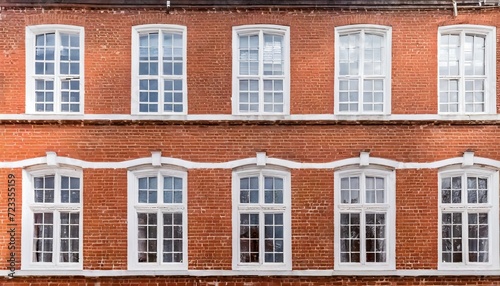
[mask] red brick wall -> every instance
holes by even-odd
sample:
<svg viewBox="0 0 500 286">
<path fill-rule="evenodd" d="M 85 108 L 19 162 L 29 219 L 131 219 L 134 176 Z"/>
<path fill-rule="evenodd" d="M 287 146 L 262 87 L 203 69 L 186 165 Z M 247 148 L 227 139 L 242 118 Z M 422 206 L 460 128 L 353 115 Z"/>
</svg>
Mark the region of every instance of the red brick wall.
<svg viewBox="0 0 500 286">
<path fill-rule="evenodd" d="M 413 170 L 397 170 L 396 183 L 396 269 L 437 269 L 438 257 L 438 192 L 437 187 L 438 183 L 437 170 L 433 169 L 425 169 Z"/>
<path fill-rule="evenodd" d="M 162 23 L 186 25 L 188 38 L 188 114 L 231 114 L 231 30 L 233 26 L 247 24 L 276 24 L 290 26 L 291 46 L 291 114 L 320 114 L 333 112 L 334 26 L 364 23 L 393 26 L 392 94 L 392 114 L 435 114 L 437 110 L 437 27 L 451 24 L 476 24 L 497 26 L 500 20 L 497 10 L 461 11 L 455 19 L 449 11 L 392 11 L 380 12 L 308 10 L 243 10 L 185 11 L 109 10 L 7 9 L 0 12 L 0 114 L 23 114 L 25 103 L 25 26 L 40 24 L 67 24 L 83 26 L 85 30 L 85 114 L 130 114 L 130 50 L 132 25 Z M 296 123 L 223 122 L 219 123 L 181 122 L 102 122 L 82 121 L 77 123 L 52 121 L 35 123 L 23 122 L 0 122 L 0 163 L 44 156 L 46 151 L 55 151 L 58 155 L 93 162 L 115 162 L 151 156 L 151 151 L 161 151 L 163 156 L 199 162 L 222 162 L 253 157 L 257 151 L 264 151 L 271 157 L 306 163 L 320 163 L 358 157 L 361 150 L 370 150 L 373 157 L 381 157 L 402 162 L 431 162 L 461 156 L 465 150 L 473 150 L 477 156 L 500 160 L 500 133 L 496 122 L 471 124 L 416 122 L 395 123 L 367 122 L 348 124 L 341 122 Z M 127 266 L 127 169 L 84 169 L 83 216 L 84 270 L 125 270 Z M 188 174 L 188 206 L 189 270 L 231 270 L 232 252 L 231 169 L 189 169 Z M 403 270 L 435 270 L 437 266 L 438 230 L 437 169 L 406 169 L 396 171 L 396 268 Z M 333 270 L 333 179 L 333 169 L 292 169 L 292 261 L 294 270 Z M 61 285 L 236 285 L 490 285 L 498 283 L 500 277 L 335 277 L 136 277 L 124 278 L 34 277 L 0 281 L 2 285 L 46 285 L 51 282 Z M 0 190 L 0 269 L 7 269 L 7 193 Z M 16 240 L 21 247 L 21 169 L 0 169 L 0 187 L 6 187 L 8 174 L 15 174 L 17 191 Z"/>
<path fill-rule="evenodd" d="M 55 151 L 59 155 L 90 161 L 120 161 L 151 156 L 151 151 L 162 151 L 163 156 L 199 162 L 224 162 L 256 156 L 257 151 L 265 151 L 271 157 L 309 163 L 327 162 L 359 156 L 361 150 L 371 150 L 371 156 L 385 158 L 403 162 L 431 162 L 460 156 L 468 149 L 474 151 L 475 155 L 500 160 L 500 151 L 495 144 L 500 142 L 500 135 L 496 124 L 460 125 L 416 123 L 411 125 L 346 125 L 342 124 L 322 125 L 292 125 L 284 124 L 262 125 L 252 123 L 232 125 L 209 125 L 201 124 L 179 125 L 161 125 L 144 123 L 128 125 L 46 125 L 30 124 L 0 125 L 0 153 L 4 162 L 42 156 L 48 151 Z"/>
<path fill-rule="evenodd" d="M 85 30 L 85 114 L 130 114 L 131 26 L 145 24 L 177 24 L 187 26 L 188 43 L 187 48 L 188 114 L 231 114 L 232 50 L 232 27 L 236 25 L 253 24 L 274 24 L 290 26 L 291 82 L 291 114 L 324 114 L 333 113 L 334 36 L 334 27 L 352 24 L 375 24 L 391 26 L 393 30 L 392 55 L 392 114 L 422 114 L 437 113 L 437 30 L 439 26 L 455 24 L 472 24 L 498 26 L 500 19 L 495 9 L 474 11 L 461 10 L 458 17 L 453 17 L 450 11 L 370 11 L 284 10 L 263 10 L 193 11 L 175 10 L 171 12 L 139 10 L 95 10 L 79 9 L 73 10 L 41 9 L 14 10 L 3 10 L 0 30 L 5 37 L 0 38 L 0 49 L 4 51 L 0 57 L 6 64 L 0 66 L 0 94 L 9 96 L 0 96 L 0 113 L 24 113 L 25 75 L 25 27 L 30 25 L 47 24 L 66 24 L 83 26 Z"/>
<path fill-rule="evenodd" d="M 224 162 L 255 156 L 256 151 L 266 151 L 268 156 L 300 162 L 328 162 L 359 156 L 360 150 L 371 150 L 371 156 L 391 159 L 402 162 L 430 162 L 460 156 L 467 148 L 475 151 L 477 156 L 500 160 L 500 152 L 493 142 L 500 142 L 500 134 L 496 126 L 480 125 L 414 125 L 367 126 L 349 125 L 327 125 L 293 126 L 279 125 L 261 126 L 257 125 L 243 126 L 130 125 L 116 126 L 38 125 L 18 124 L 0 126 L 2 137 L 0 144 L 3 161 L 11 161 L 44 156 L 46 151 L 56 151 L 58 155 L 95 162 L 120 161 L 149 156 L 152 150 L 163 151 L 161 155 L 199 162 Z M 231 170 L 213 169 L 200 170 L 192 169 L 188 171 L 189 269 L 231 269 L 232 248 L 231 199 Z M 126 269 L 127 186 L 126 169 L 84 169 L 84 269 Z M 293 269 L 333 269 L 333 169 L 314 170 L 292 169 L 292 238 Z M 396 203 L 397 269 L 437 269 L 437 169 L 405 169 L 396 171 Z M 6 186 L 6 175 L 13 172 L 17 178 L 17 201 L 20 208 L 21 196 L 21 169 L 1 169 L 0 185 Z M 0 234 L 6 231 L 6 208 L 0 208 Z M 7 196 L 0 191 L 0 202 L 6 206 Z M 6 244 L 8 236 L 1 235 L 0 245 Z"/>
<path fill-rule="evenodd" d="M 84 239 L 83 248 L 84 260 L 83 258 L 84 269 L 94 270 L 95 269 L 104 270 L 123 269 L 127 269 L 127 177 L 126 170 L 96 169 L 85 169 L 83 180 L 84 184 L 83 199 L 83 235 Z"/>
</svg>

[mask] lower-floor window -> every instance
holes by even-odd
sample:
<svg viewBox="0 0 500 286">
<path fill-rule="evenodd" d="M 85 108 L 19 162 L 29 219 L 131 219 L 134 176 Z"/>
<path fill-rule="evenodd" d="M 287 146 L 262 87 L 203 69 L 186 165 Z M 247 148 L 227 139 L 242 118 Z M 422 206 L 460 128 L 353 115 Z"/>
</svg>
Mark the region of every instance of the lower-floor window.
<svg viewBox="0 0 500 286">
<path fill-rule="evenodd" d="M 65 212 L 35 212 L 34 217 L 33 262 L 53 262 L 55 252 L 60 252 L 57 259 L 62 263 L 67 262 L 78 263 L 80 260 L 80 212 L 73 213 Z M 60 230 L 55 234 L 55 228 Z"/>
<path fill-rule="evenodd" d="M 182 263 L 183 259 L 183 217 L 182 213 L 163 212 L 157 213 L 141 213 L 137 213 L 138 229 L 138 262 L 158 262 L 159 258 L 163 262 L 167 263 L 172 262 Z M 159 252 L 161 257 L 158 257 Z M 160 248 L 161 252 L 158 251 Z"/>
<path fill-rule="evenodd" d="M 43 269 L 58 268 L 81 269 L 82 263 L 82 177 L 81 171 L 61 168 L 57 169 L 28 170 L 24 171 L 27 184 L 23 186 L 23 203 L 28 213 L 23 214 L 23 241 L 29 245 L 22 248 L 23 261 L 30 261 L 22 264 L 24 269 Z"/>
<path fill-rule="evenodd" d="M 341 213 L 340 224 L 341 231 L 340 232 L 340 256 L 341 262 L 350 263 L 361 263 L 362 261 L 368 263 L 387 262 L 387 248 L 386 225 L 386 212 L 380 212 L 378 213 Z"/>
<path fill-rule="evenodd" d="M 187 172 L 163 168 L 129 171 L 129 207 L 128 212 L 129 222 L 128 226 L 129 236 L 128 264 L 130 269 L 154 269 L 177 270 L 187 269 L 187 185 Z"/>
<path fill-rule="evenodd" d="M 261 250 L 263 248 L 264 262 L 267 263 L 284 263 L 284 230 L 283 213 L 273 214 L 266 213 L 261 215 L 257 213 L 242 213 L 240 216 L 240 261 L 244 263 L 259 263 Z M 261 220 L 262 216 L 264 221 L 262 224 Z M 263 224 L 263 228 L 259 227 Z M 265 239 L 260 239 L 261 236 Z"/>
<path fill-rule="evenodd" d="M 355 169 L 335 172 L 335 190 L 334 194 L 335 206 L 335 220 L 334 224 L 335 232 L 335 268 L 343 270 L 348 269 L 395 269 L 394 245 L 395 241 L 395 195 L 394 172 L 376 169 Z"/>
<path fill-rule="evenodd" d="M 236 171 L 233 176 L 233 269 L 259 269 L 274 270 L 281 269 L 286 270 L 291 268 L 291 244 L 290 207 L 291 197 L 289 172 L 274 170 L 258 170 Z"/>
<path fill-rule="evenodd" d="M 498 176 L 496 172 L 476 168 L 468 170 L 452 171 L 445 171 L 440 174 L 439 194 L 440 224 L 440 240 L 439 244 L 440 254 L 439 266 L 444 269 L 449 268 L 470 268 L 493 267 L 498 266 L 498 255 L 493 254 L 498 251 Z"/>
</svg>

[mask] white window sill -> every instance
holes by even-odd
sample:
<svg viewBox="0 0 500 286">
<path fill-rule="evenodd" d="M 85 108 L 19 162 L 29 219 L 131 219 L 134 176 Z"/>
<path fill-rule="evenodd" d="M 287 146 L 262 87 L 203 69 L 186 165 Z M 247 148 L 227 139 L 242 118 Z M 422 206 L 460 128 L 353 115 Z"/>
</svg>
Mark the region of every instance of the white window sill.
<svg viewBox="0 0 500 286">
<path fill-rule="evenodd" d="M 137 120 L 194 121 L 321 121 L 387 121 L 467 121 L 471 120 L 476 121 L 496 121 L 500 120 L 500 114 L 455 115 L 423 114 L 402 114 L 380 115 L 348 115 L 326 114 L 304 114 L 282 115 L 240 115 L 218 114 L 201 114 L 179 115 L 141 115 L 119 114 L 0 114 L 0 120 L 103 120 L 112 121 Z"/>
</svg>

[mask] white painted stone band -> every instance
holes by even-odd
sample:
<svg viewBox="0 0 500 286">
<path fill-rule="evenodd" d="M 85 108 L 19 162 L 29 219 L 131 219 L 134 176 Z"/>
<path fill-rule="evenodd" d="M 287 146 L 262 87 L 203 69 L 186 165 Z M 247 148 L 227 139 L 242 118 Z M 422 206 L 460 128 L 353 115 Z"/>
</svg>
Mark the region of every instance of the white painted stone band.
<svg viewBox="0 0 500 286">
<path fill-rule="evenodd" d="M 458 164 L 467 167 L 477 164 L 497 169 L 500 169 L 500 161 L 482 157 L 476 157 L 473 152 L 465 151 L 463 157 L 457 157 L 431 162 L 420 163 L 414 162 L 400 162 L 393 160 L 382 158 L 369 156 L 369 152 L 360 152 L 360 157 L 344 159 L 335 161 L 320 163 L 304 163 L 277 158 L 267 157 L 264 152 L 257 152 L 256 157 L 223 162 L 215 162 L 211 163 L 201 162 L 196 162 L 170 157 L 162 157 L 160 152 L 154 151 L 151 157 L 139 158 L 130 160 L 114 162 L 94 162 L 81 160 L 68 157 L 60 157 L 54 152 L 47 152 L 47 156 L 14 161 L 0 161 L 0 168 L 23 168 L 43 164 L 51 166 L 56 166 L 60 164 L 68 165 L 85 169 L 125 169 L 143 165 L 148 165 L 159 166 L 165 164 L 172 165 L 188 169 L 232 169 L 248 165 L 256 165 L 260 166 L 271 165 L 279 166 L 290 169 L 335 169 L 347 166 L 357 165 L 362 166 L 378 165 L 388 167 L 394 169 L 435 169 Z"/>
</svg>

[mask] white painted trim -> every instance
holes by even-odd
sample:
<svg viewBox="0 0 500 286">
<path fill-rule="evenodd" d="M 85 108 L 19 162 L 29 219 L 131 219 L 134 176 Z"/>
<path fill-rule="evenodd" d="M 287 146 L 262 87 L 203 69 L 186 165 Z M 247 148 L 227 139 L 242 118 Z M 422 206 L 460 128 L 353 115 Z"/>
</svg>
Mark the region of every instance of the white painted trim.
<svg viewBox="0 0 500 286">
<path fill-rule="evenodd" d="M 127 253 L 127 265 L 129 270 L 187 270 L 188 266 L 188 222 L 187 211 L 188 189 L 187 172 L 169 168 L 146 167 L 127 171 L 128 192 L 127 199 L 128 204 L 127 211 L 127 240 L 128 244 Z M 160 213 L 162 208 L 166 208 L 171 207 L 172 211 L 178 212 L 182 212 L 183 228 L 183 250 L 183 258 L 182 263 L 163 263 L 162 260 L 162 238 L 163 229 L 158 223 L 158 250 L 157 263 L 138 263 L 138 246 L 137 239 L 138 235 L 137 226 L 137 212 L 148 212 L 145 208 L 150 208 L 151 212 Z M 159 198 L 157 204 L 142 204 L 138 203 L 138 178 L 147 176 L 156 176 L 160 178 L 163 176 L 170 176 L 182 178 L 182 204 L 170 204 L 160 203 Z M 163 191 L 163 181 L 159 178 L 158 182 L 158 189 Z M 161 192 L 159 191 L 158 198 L 162 197 Z M 158 217 L 159 224 L 163 220 Z"/>
<path fill-rule="evenodd" d="M 54 276 L 73 276 L 96 277 L 120 277 L 143 276 L 179 276 L 202 277 L 214 277 L 219 276 L 223 277 L 234 276 L 251 276 L 256 277 L 263 276 L 278 277 L 289 276 L 296 277 L 300 276 L 307 277 L 352 276 L 361 276 L 363 277 L 378 276 L 389 277 L 387 276 L 402 277 L 441 276 L 457 277 L 470 276 L 499 276 L 498 270 L 434 270 L 429 270 L 291 270 L 269 271 L 261 270 L 257 271 L 247 270 L 249 271 L 233 270 L 181 270 L 177 271 L 159 270 L 17 270 L 13 277 L 43 276 L 41 277 Z M 0 270 L 0 276 L 8 277 L 9 271 L 7 270 Z"/>
<path fill-rule="evenodd" d="M 497 84 L 496 71 L 497 62 L 496 53 L 496 27 L 481 25 L 459 24 L 461 25 L 456 25 L 442 26 L 438 28 L 437 43 L 437 72 L 438 78 L 437 97 L 436 101 L 438 109 L 438 113 L 443 114 L 462 114 L 464 115 L 469 114 L 473 116 L 476 114 L 496 114 L 496 82 Z M 439 74 L 439 61 L 441 38 L 441 34 L 445 33 L 459 33 L 461 43 L 465 42 L 464 41 L 463 37 L 466 33 L 470 33 L 485 36 L 485 89 L 485 108 L 484 112 L 478 113 L 464 111 L 465 94 L 463 90 L 464 82 L 463 84 L 464 75 L 462 74 L 458 76 L 460 78 L 459 83 L 461 92 L 459 92 L 459 111 L 454 113 L 452 112 L 439 112 L 439 82 L 441 77 Z M 463 49 L 460 49 L 460 65 L 463 66 Z"/>
<path fill-rule="evenodd" d="M 232 176 L 232 258 L 232 270 L 252 271 L 273 270 L 288 271 L 292 270 L 292 248 L 291 193 L 291 179 L 290 172 L 270 167 L 264 168 L 257 166 L 247 167 L 233 171 Z M 263 183 L 262 176 L 269 176 L 278 177 L 283 179 L 283 204 L 266 204 L 263 202 L 264 198 L 264 185 L 259 186 L 259 204 L 242 204 L 239 202 L 240 196 L 240 177 L 259 176 L 259 184 Z M 240 244 L 240 224 L 239 220 L 241 212 L 248 213 L 257 213 L 261 214 L 259 227 L 261 240 L 260 241 L 260 263 L 240 263 L 240 252 L 239 248 Z M 264 226 L 264 219 L 263 214 L 268 212 L 273 213 L 283 213 L 283 241 L 284 245 L 283 252 L 283 263 L 264 263 Z"/>
<path fill-rule="evenodd" d="M 175 116 L 186 115 L 188 110 L 187 69 L 187 27 L 182 25 L 162 24 L 148 24 L 144 25 L 132 26 L 131 47 L 131 114 L 136 115 L 155 116 L 155 114 L 160 115 L 166 115 L 171 114 Z M 146 32 L 157 32 L 178 33 L 182 34 L 183 46 L 183 74 L 180 76 L 165 76 L 160 74 L 161 67 L 158 68 L 159 75 L 149 77 L 159 79 L 158 112 L 151 113 L 145 112 L 139 112 L 139 34 Z M 161 79 L 169 77 L 168 78 L 182 79 L 183 85 L 183 112 L 167 112 L 163 111 L 163 95 L 161 91 L 164 89 L 160 87 Z M 161 59 L 163 55 L 159 55 L 159 59 Z M 159 43 L 161 43 L 160 38 L 159 39 Z"/>
<path fill-rule="evenodd" d="M 284 115 L 290 114 L 290 27 L 286 26 L 266 24 L 258 24 L 256 25 L 248 25 L 234 26 L 232 30 L 232 114 L 237 115 L 249 116 L 246 114 L 254 114 L 254 116 L 261 116 L 264 118 L 269 118 L 269 116 Z M 239 34 L 261 34 L 265 32 L 281 35 L 283 36 L 283 55 L 284 59 L 283 74 L 283 113 L 273 113 L 265 112 L 261 109 L 262 107 L 263 96 L 259 96 L 259 111 L 255 113 L 241 113 L 239 110 L 239 77 L 247 77 L 239 75 L 239 53 L 238 49 L 239 45 Z M 262 55 L 261 48 L 259 48 L 259 76 L 249 76 L 262 79 L 268 77 L 262 75 Z M 262 86 L 259 91 L 259 94 L 263 95 Z M 262 43 L 258 44 L 262 47 Z M 273 78 L 277 76 L 272 76 Z"/>
<path fill-rule="evenodd" d="M 102 120 L 110 122 L 117 121 L 186 121 L 261 121 L 269 122 L 276 121 L 301 121 L 305 122 L 314 121 L 323 121 L 328 122 L 343 121 L 347 122 L 366 121 L 386 122 L 401 121 L 420 121 L 427 122 L 432 121 L 438 123 L 443 121 L 447 122 L 460 121 L 468 121 L 489 122 L 500 121 L 500 114 L 407 114 L 373 115 L 315 114 L 269 115 L 240 115 L 218 114 L 174 115 L 161 114 L 156 115 L 114 114 L 40 114 L 0 114 L 0 121 L 15 120 L 40 121 L 59 121 L 63 120 L 72 121 L 81 121 Z"/>
<path fill-rule="evenodd" d="M 49 24 L 47 25 L 42 25 L 26 26 L 25 31 L 26 69 L 26 89 L 25 112 L 28 114 L 38 115 L 50 117 L 59 115 L 64 117 L 66 116 L 83 115 L 85 108 L 85 41 L 84 28 L 79 26 L 55 24 Z M 61 112 L 60 101 L 61 103 L 61 89 L 57 81 L 57 74 L 54 75 L 55 80 L 54 95 L 54 112 L 37 112 L 35 109 L 35 83 L 34 79 L 35 75 L 35 54 L 36 34 L 49 33 L 50 32 L 61 32 L 76 33 L 79 35 L 80 47 L 80 69 L 79 73 L 80 93 L 80 112 Z M 59 59 L 55 59 L 55 65 L 58 65 L 60 61 Z M 56 38 L 56 44 L 59 42 Z"/>
<path fill-rule="evenodd" d="M 366 270 L 395 270 L 396 264 L 396 199 L 396 176 L 394 170 L 388 170 L 373 168 L 368 168 L 355 167 L 348 169 L 334 172 L 334 216 L 335 220 L 334 225 L 334 269 L 339 270 L 351 270 L 355 271 Z M 379 209 L 386 211 L 386 263 L 340 263 L 340 213 L 355 211 L 362 214 L 362 210 L 368 211 L 373 210 L 375 206 L 371 207 L 364 204 L 341 204 L 340 200 L 341 196 L 341 187 L 340 182 L 341 178 L 355 175 L 360 175 L 360 196 L 363 199 L 365 187 L 361 185 L 364 181 L 364 177 L 369 176 L 376 176 L 385 178 L 386 201 Z M 360 255 L 364 255 L 364 242 L 361 242 L 361 251 Z M 364 228 L 364 224 L 360 223 L 360 228 Z M 364 222 L 363 217 L 360 222 Z"/>
<path fill-rule="evenodd" d="M 392 71 L 392 27 L 379 25 L 367 24 L 358 24 L 354 25 L 351 25 L 335 27 L 335 60 L 334 67 L 335 71 L 334 78 L 334 114 L 361 114 L 370 116 L 371 113 L 375 116 L 380 115 L 387 115 L 391 113 L 391 109 Z M 382 64 L 382 68 L 384 72 L 382 76 L 376 78 L 382 78 L 384 83 L 384 96 L 383 112 L 369 112 L 363 111 L 362 100 L 363 93 L 361 88 L 363 84 L 362 80 L 365 79 L 366 75 L 360 72 L 359 78 L 360 82 L 359 84 L 358 111 L 352 112 L 340 111 L 339 106 L 339 87 L 340 67 L 339 63 L 340 57 L 340 35 L 352 34 L 350 33 L 361 33 L 363 38 L 365 33 L 377 34 L 384 37 L 383 38 L 385 50 L 381 56 L 383 60 Z M 359 51 L 361 58 L 364 50 Z M 363 42 L 360 47 L 364 46 Z M 358 67 L 362 70 L 362 66 Z"/>
<path fill-rule="evenodd" d="M 84 169 L 125 169 L 137 167 L 143 165 L 152 165 L 154 160 L 152 156 L 122 161 L 110 162 L 96 162 L 58 156 L 54 158 L 56 164 L 63 165 L 72 166 Z M 257 165 L 258 161 L 257 157 L 247 158 L 223 162 L 196 162 L 170 157 L 161 157 L 160 161 L 162 165 L 172 165 L 187 169 L 233 169 L 249 165 Z M 368 159 L 369 166 L 384 166 L 393 169 L 436 169 L 458 164 L 459 165 L 463 164 L 464 160 L 469 160 L 468 158 L 460 157 L 450 158 L 432 162 L 400 162 L 388 159 L 370 156 Z M 266 157 L 266 165 L 272 165 L 290 169 L 336 169 L 352 165 L 360 165 L 361 161 L 360 157 L 343 159 L 329 162 L 317 163 L 304 163 L 283 159 Z M 13 161 L 0 161 L 0 168 L 22 168 L 39 165 L 47 165 L 47 156 Z M 500 169 L 500 160 L 474 156 L 472 164 L 488 166 L 492 168 Z"/>
</svg>

